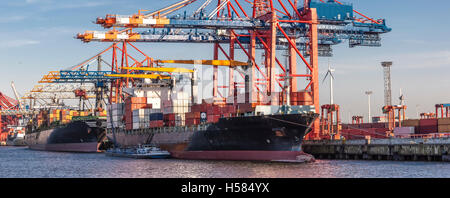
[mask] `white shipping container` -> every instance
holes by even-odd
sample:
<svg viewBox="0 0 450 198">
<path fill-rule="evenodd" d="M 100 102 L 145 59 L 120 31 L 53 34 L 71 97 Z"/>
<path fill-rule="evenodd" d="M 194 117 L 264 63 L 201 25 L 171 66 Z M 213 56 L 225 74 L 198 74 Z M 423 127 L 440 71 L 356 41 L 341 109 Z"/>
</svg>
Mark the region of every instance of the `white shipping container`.
<svg viewBox="0 0 450 198">
<path fill-rule="evenodd" d="M 413 127 L 398 127 L 394 128 L 394 135 L 403 135 L 414 134 L 415 132 L 415 128 Z"/>
<path fill-rule="evenodd" d="M 133 110 L 133 116 L 140 116 L 140 117 L 144 116 L 148 116 L 150 113 L 150 109 L 136 109 L 138 110 Z"/>
<path fill-rule="evenodd" d="M 154 108 L 150 109 L 150 111 L 151 115 L 153 113 L 160 113 L 163 111 L 159 108 Z"/>
<path fill-rule="evenodd" d="M 133 116 L 133 122 L 147 121 L 151 119 L 150 118 L 149 116 Z"/>
<path fill-rule="evenodd" d="M 156 19 L 154 19 L 144 18 L 143 20 L 143 24 L 150 25 L 152 25 L 156 24 Z"/>
<path fill-rule="evenodd" d="M 129 37 L 129 35 L 124 33 L 122 34 L 117 34 L 117 39 L 128 39 Z"/>
<path fill-rule="evenodd" d="M 120 24 L 129 24 L 130 22 L 129 18 L 127 17 L 123 17 L 125 18 L 117 18 L 117 23 Z"/>
<path fill-rule="evenodd" d="M 160 98 L 147 98 L 147 104 L 152 104 L 152 108 L 160 109 L 161 107 L 161 102 Z"/>
<path fill-rule="evenodd" d="M 136 96 L 137 97 L 145 97 L 145 91 L 141 90 L 135 90 L 134 93 Z"/>
<path fill-rule="evenodd" d="M 121 110 L 113 110 L 112 112 L 112 116 L 117 116 L 124 115 L 124 112 Z"/>
<path fill-rule="evenodd" d="M 184 126 L 185 125 L 185 121 L 183 120 L 177 120 L 179 121 L 175 121 L 175 125 L 178 126 Z"/>
<path fill-rule="evenodd" d="M 114 122 L 108 121 L 107 124 L 107 128 L 117 128 L 123 125 L 121 122 L 116 122 L 112 121 Z"/>
<path fill-rule="evenodd" d="M 94 38 L 99 39 L 105 39 L 106 37 L 107 36 L 103 33 L 94 33 L 93 36 Z"/>
<path fill-rule="evenodd" d="M 140 124 L 138 123 L 133 123 L 133 129 L 140 129 Z"/>
</svg>

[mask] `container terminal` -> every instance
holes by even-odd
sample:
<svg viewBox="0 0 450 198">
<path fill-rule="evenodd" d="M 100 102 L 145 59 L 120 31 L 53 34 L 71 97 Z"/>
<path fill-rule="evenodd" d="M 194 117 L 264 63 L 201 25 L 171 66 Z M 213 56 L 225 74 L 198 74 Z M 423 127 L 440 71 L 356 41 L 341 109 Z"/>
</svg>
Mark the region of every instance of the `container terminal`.
<svg viewBox="0 0 450 198">
<path fill-rule="evenodd" d="M 331 99 L 330 104 L 319 104 L 319 57 L 329 57 L 333 55 L 333 46 L 348 42 L 350 47 L 382 47 L 381 35 L 393 31 L 388 27 L 385 19 L 374 19 L 354 9 L 353 5 L 334 0 L 305 0 L 301 3 L 297 0 L 183 0 L 157 10 L 141 10 L 129 15 L 110 14 L 96 19 L 95 23 L 107 31 L 90 30 L 76 34 L 75 38 L 85 43 L 105 43 L 105 48 L 82 62 L 68 69 L 48 72 L 32 90 L 20 97 L 12 83 L 15 99 L 0 93 L 1 120 L 0 124 L 2 145 L 28 145 L 31 149 L 76 152 L 98 152 L 112 147 L 119 148 L 139 147 L 143 145 L 155 145 L 170 152 L 172 157 L 185 159 L 288 161 L 312 161 L 313 157 L 338 156 L 342 158 L 381 159 L 407 159 L 397 147 L 424 146 L 431 142 L 433 146 L 424 150 L 439 148 L 437 154 L 410 150 L 408 155 L 415 159 L 437 159 L 444 160 L 448 158 L 448 136 L 450 132 L 449 104 L 436 104 L 436 113 L 423 113 L 421 119 L 414 120 L 406 119 L 405 112 L 407 107 L 402 99 L 400 105 L 393 105 L 391 97 L 390 69 L 393 63 L 387 61 L 381 63 L 384 73 L 385 105 L 382 109 L 384 117 L 374 117 L 373 122 L 363 123 L 362 116 L 353 116 L 352 123 L 341 123 L 340 106 Z M 168 60 L 150 56 L 137 47 L 135 43 L 170 43 L 182 45 L 208 44 L 212 46 L 213 58 L 205 60 L 180 60 L 176 56 Z M 387 148 L 388 152 L 372 156 L 369 151 L 373 145 L 378 145 L 380 150 Z M 333 97 L 333 69 L 329 68 L 326 78 L 330 75 L 330 96 Z M 349 151 L 355 145 L 359 146 L 356 154 Z M 76 105 L 64 104 L 68 100 L 75 101 Z M 211 81 L 206 80 L 205 75 L 209 70 L 208 77 L 212 77 Z"/>
</svg>

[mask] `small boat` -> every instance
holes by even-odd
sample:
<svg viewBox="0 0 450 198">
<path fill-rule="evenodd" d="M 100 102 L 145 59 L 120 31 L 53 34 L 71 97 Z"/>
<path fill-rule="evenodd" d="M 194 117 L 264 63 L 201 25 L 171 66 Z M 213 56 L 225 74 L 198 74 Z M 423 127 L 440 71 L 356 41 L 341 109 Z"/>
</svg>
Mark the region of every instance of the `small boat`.
<svg viewBox="0 0 450 198">
<path fill-rule="evenodd" d="M 140 145 L 136 148 L 113 148 L 106 151 L 105 153 L 107 156 L 120 157 L 126 157 L 138 159 L 160 159 L 169 158 L 172 156 L 171 155 L 168 151 L 162 150 L 158 147 L 147 145 Z"/>
</svg>

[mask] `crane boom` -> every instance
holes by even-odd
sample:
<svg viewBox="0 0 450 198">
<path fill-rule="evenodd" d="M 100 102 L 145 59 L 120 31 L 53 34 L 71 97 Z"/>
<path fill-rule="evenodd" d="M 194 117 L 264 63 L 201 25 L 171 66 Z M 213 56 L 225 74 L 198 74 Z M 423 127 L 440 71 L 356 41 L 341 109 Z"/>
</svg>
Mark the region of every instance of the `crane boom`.
<svg viewBox="0 0 450 198">
<path fill-rule="evenodd" d="M 194 71 L 195 70 L 191 70 L 183 68 L 159 68 L 141 67 L 124 67 L 121 69 L 130 70 L 148 71 L 161 72 L 178 73 L 193 73 Z"/>
<path fill-rule="evenodd" d="M 15 95 L 16 99 L 17 100 L 19 105 L 19 109 L 21 110 L 23 109 L 22 102 L 21 104 L 20 99 L 16 89 L 15 86 L 14 82 L 12 80 L 11 85 L 12 89 Z"/>
</svg>

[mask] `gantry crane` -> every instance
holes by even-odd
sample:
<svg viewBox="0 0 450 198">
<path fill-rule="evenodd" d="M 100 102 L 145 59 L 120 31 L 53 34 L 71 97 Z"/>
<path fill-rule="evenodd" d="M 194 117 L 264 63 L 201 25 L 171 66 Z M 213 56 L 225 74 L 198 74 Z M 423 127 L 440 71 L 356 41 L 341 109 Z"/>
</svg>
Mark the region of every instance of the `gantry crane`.
<svg viewBox="0 0 450 198">
<path fill-rule="evenodd" d="M 214 65 L 212 94 L 214 98 L 219 98 L 219 89 L 226 89 L 229 97 L 237 92 L 236 84 L 251 84 L 245 92 L 250 96 L 246 101 L 255 104 L 277 104 L 281 102 L 271 100 L 275 94 L 297 93 L 298 98 L 302 99 L 299 105 L 314 105 L 319 112 L 318 71 L 318 56 L 332 56 L 332 45 L 340 44 L 344 40 L 348 40 L 350 47 L 363 46 L 377 47 L 382 45 L 380 35 L 392 31 L 387 27 L 384 19 L 376 20 L 368 17 L 353 9 L 352 5 L 342 3 L 336 0 L 320 1 L 305 0 L 299 9 L 298 0 L 244 0 L 216 0 L 217 4 L 209 0 L 205 0 L 193 15 L 179 15 L 169 16 L 167 15 L 197 1 L 181 1 L 173 5 L 145 15 L 142 10 L 131 16 L 109 15 L 104 18 L 98 18 L 96 22 L 106 28 L 114 28 L 108 32 L 90 31 L 77 35 L 77 38 L 85 42 L 97 41 L 102 42 L 121 42 L 125 45 L 134 42 L 164 42 L 187 43 L 212 43 L 214 52 L 213 59 L 218 61 L 220 52 L 229 60 L 236 60 L 236 50 L 241 50 L 247 59 L 248 66 L 242 68 L 244 72 L 235 73 L 236 68 L 229 68 L 227 84 L 220 86 L 218 82 L 219 76 L 218 67 Z M 317 121 L 313 131 L 307 138 L 312 139 L 319 139 L 319 121 Z M 281 50 L 286 51 L 288 59 L 287 64 L 283 65 L 277 56 Z M 306 73 L 301 73 L 302 69 L 297 67 L 297 57 L 306 69 Z M 262 51 L 262 61 L 256 61 L 257 50 Z M 150 30 L 138 33 L 133 30 L 137 28 L 146 28 Z M 283 83 L 289 77 L 289 93 Z M 228 52 L 221 46 L 228 43 Z M 298 86 L 302 79 L 305 84 L 301 87 Z"/>
<path fill-rule="evenodd" d="M 50 89 L 47 85 L 45 90 L 41 87 L 35 87 L 31 93 L 27 93 L 24 98 L 29 99 L 80 99 L 80 109 L 84 108 L 84 102 L 91 98 L 96 98 L 96 103 L 95 108 L 99 113 L 104 109 L 103 102 L 104 96 L 108 94 L 109 103 L 114 103 L 123 101 L 124 95 L 122 92 L 122 87 L 127 87 L 143 79 L 154 79 L 167 80 L 172 79 L 172 73 L 183 73 L 191 71 L 178 68 L 161 68 L 158 65 L 165 63 L 173 63 L 186 60 L 159 60 L 156 62 L 140 50 L 130 43 L 124 43 L 120 48 L 118 43 L 114 43 L 96 55 L 71 68 L 57 71 L 51 71 L 38 82 L 54 86 L 54 84 L 63 86 L 63 89 L 56 88 Z M 219 62 L 211 62 L 207 60 L 187 60 L 186 64 L 190 61 L 197 63 L 212 64 L 221 64 L 242 65 L 243 63 L 231 61 Z M 127 48 L 130 46 L 136 50 L 138 55 L 132 56 Z M 102 70 L 102 63 L 112 68 L 108 71 Z M 111 62 L 106 61 L 104 57 L 108 57 L 113 58 Z M 94 85 L 87 88 L 86 85 Z"/>
<path fill-rule="evenodd" d="M 5 142 L 8 135 L 7 126 L 15 124 L 16 121 L 17 123 L 17 116 L 19 115 L 14 114 L 10 114 L 9 111 L 14 111 L 19 109 L 19 102 L 7 96 L 0 92 L 0 143 L 1 143 Z"/>
<path fill-rule="evenodd" d="M 405 120 L 406 118 L 405 111 L 407 107 L 406 105 L 396 105 L 392 106 L 384 106 L 382 109 L 384 114 L 386 114 L 387 122 L 387 128 L 388 128 L 390 133 L 393 133 L 394 128 L 397 127 L 401 127 L 402 125 L 402 120 Z M 397 110 L 398 112 L 397 120 L 398 118 L 398 125 L 397 123 L 395 111 Z M 391 134 L 386 134 L 389 135 Z"/>
<path fill-rule="evenodd" d="M 448 118 L 449 116 L 449 112 L 450 104 L 436 104 L 435 106 L 436 110 L 436 114 L 435 112 L 436 117 L 439 117 L 439 111 L 441 116 L 441 118 Z M 445 108 L 445 112 L 444 114 L 444 110 Z"/>
</svg>

